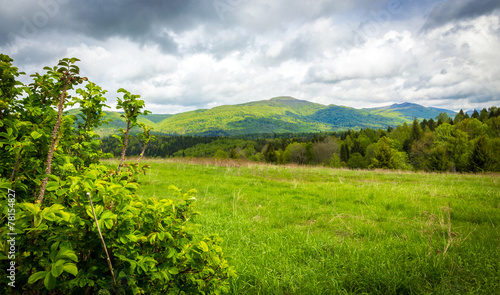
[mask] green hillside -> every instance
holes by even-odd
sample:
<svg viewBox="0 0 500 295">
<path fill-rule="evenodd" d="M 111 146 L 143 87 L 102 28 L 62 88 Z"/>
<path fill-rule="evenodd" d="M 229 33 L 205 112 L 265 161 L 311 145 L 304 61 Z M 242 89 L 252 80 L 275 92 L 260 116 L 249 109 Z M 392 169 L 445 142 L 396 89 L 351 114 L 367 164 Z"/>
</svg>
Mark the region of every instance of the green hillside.
<svg viewBox="0 0 500 295">
<path fill-rule="evenodd" d="M 105 119 L 108 123 L 103 125 L 96 129 L 96 133 L 102 136 L 107 136 L 119 133 L 120 128 L 126 129 L 126 123 L 125 119 L 121 117 L 121 113 L 108 111 L 109 112 L 105 112 L 104 121 Z M 149 115 L 146 117 L 141 115 L 138 119 L 139 122 L 144 123 L 152 127 L 156 130 L 157 128 L 157 124 L 148 118 L 151 116 Z M 66 112 L 67 114 L 72 115 L 77 115 L 80 109 L 71 109 Z M 133 133 L 141 132 L 138 127 L 134 127 L 131 131 Z M 161 116 L 168 117 L 168 115 L 156 115 L 157 116 Z M 154 119 L 154 115 L 151 115 Z"/>
<path fill-rule="evenodd" d="M 454 112 L 449 110 L 430 107 L 427 107 L 412 103 L 403 103 L 399 104 L 394 104 L 389 106 L 377 108 L 365 109 L 366 110 L 373 114 L 376 114 L 384 116 L 390 115 L 396 113 L 398 113 L 407 119 L 413 120 L 415 117 L 419 119 L 424 119 L 435 118 L 441 113 L 448 113 L 449 116 L 454 116 L 457 114 Z"/>
<path fill-rule="evenodd" d="M 147 119 L 155 123 L 158 123 L 167 118 L 173 115 L 171 114 L 148 114 L 147 117 Z"/>
<path fill-rule="evenodd" d="M 206 109 L 201 109 L 172 115 L 156 114 L 151 114 L 138 120 L 154 128 L 154 132 L 173 135 L 233 136 L 238 135 L 266 133 L 307 133 L 326 132 L 365 128 L 385 128 L 412 121 L 414 117 L 421 119 L 435 118 L 440 112 L 455 113 L 447 110 L 426 107 L 410 103 L 396 104 L 386 107 L 367 109 L 361 109 L 332 105 L 327 106 L 320 104 L 285 96 L 264 100 L 235 105 L 227 105 Z M 118 133 L 120 127 L 125 128 L 125 122 L 118 112 L 107 112 L 106 119 L 110 120 L 109 124 L 98 129 L 97 133 L 105 136 Z M 68 112 L 76 113 L 76 109 Z"/>
<path fill-rule="evenodd" d="M 164 120 L 158 124 L 158 131 L 169 134 L 177 134 L 181 135 L 188 134 L 221 135 L 236 135 L 252 133 L 313 132 L 327 131 L 331 130 L 330 125 L 308 119 L 307 117 L 324 108 L 324 105 L 309 102 L 288 97 L 278 97 L 269 100 L 259 101 L 236 105 L 229 105 L 221 106 L 206 110 L 198 110 L 174 115 Z"/>
<path fill-rule="evenodd" d="M 317 121 L 329 124 L 336 129 L 349 129 L 372 128 L 384 128 L 391 126 L 398 125 L 408 121 L 400 115 L 393 112 L 387 112 L 382 115 L 381 114 L 371 113 L 364 110 L 360 110 L 348 107 L 331 105 L 308 117 Z"/>
</svg>

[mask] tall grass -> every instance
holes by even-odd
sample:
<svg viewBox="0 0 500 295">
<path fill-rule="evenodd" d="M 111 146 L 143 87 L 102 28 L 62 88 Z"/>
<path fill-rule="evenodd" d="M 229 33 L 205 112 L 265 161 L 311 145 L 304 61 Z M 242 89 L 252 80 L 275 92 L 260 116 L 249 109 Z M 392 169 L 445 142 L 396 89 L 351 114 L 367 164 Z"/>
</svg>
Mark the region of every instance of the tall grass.
<svg viewBox="0 0 500 295">
<path fill-rule="evenodd" d="M 167 189 L 171 183 L 184 190 L 198 189 L 198 209 L 202 214 L 198 219 L 204 233 L 221 235 L 225 240 L 224 248 L 240 276 L 232 282 L 232 293 L 237 294 L 431 294 L 496 294 L 500 288 L 500 177 L 496 175 L 468 175 L 373 171 L 357 171 L 310 167 L 261 165 L 238 162 L 191 162 L 171 160 L 147 160 L 152 169 L 140 179 L 143 184 L 139 192 L 142 197 L 174 198 Z"/>
</svg>

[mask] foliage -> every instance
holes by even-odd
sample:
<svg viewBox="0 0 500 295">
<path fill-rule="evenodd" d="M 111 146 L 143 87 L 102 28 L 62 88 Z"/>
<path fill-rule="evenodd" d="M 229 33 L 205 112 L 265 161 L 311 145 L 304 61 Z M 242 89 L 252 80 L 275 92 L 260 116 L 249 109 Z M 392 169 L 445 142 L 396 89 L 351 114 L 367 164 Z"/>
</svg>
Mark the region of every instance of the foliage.
<svg viewBox="0 0 500 295">
<path fill-rule="evenodd" d="M 328 106 L 318 111 L 314 114 L 308 117 L 309 118 L 316 121 L 328 124 L 336 129 L 344 129 L 370 128 L 377 127 L 382 128 L 386 128 L 389 126 L 403 123 L 405 120 L 398 117 L 394 114 L 385 114 L 383 115 L 371 113 L 365 110 L 357 110 L 357 109 L 339 106 Z"/>
<path fill-rule="evenodd" d="M 395 165 L 393 156 L 394 152 L 390 145 L 390 139 L 387 137 L 382 137 L 378 142 L 375 149 L 375 156 L 372 160 L 371 167 L 376 168 L 381 168 L 394 169 Z"/>
<path fill-rule="evenodd" d="M 426 119 L 437 116 L 441 110 L 410 104 L 406 106 L 392 106 L 388 108 L 364 109 L 357 109 L 331 105 L 327 106 L 289 97 L 278 97 L 267 100 L 252 102 L 236 105 L 228 105 L 215 107 L 211 109 L 203 109 L 171 115 L 161 115 L 147 116 L 150 120 L 142 118 L 148 126 L 153 126 L 158 133 L 174 136 L 194 135 L 201 136 L 236 136 L 254 134 L 259 134 L 263 136 L 267 133 L 311 133 L 340 131 L 349 129 L 370 128 L 386 128 L 406 122 L 410 124 L 414 117 L 421 119 Z M 116 113 L 108 113 L 108 117 L 113 119 L 108 127 L 100 127 L 95 133 L 103 135 L 110 135 L 116 133 L 120 127 L 124 129 L 125 123 Z"/>
<path fill-rule="evenodd" d="M 141 115 L 146 115 L 150 113 L 150 112 L 146 110 L 142 110 L 145 104 L 144 101 L 139 99 L 140 95 L 133 94 L 122 88 L 118 90 L 119 93 L 123 93 L 123 98 L 117 98 L 117 108 L 125 110 L 122 116 L 126 121 L 127 124 L 125 129 L 120 128 L 122 136 L 117 138 L 120 140 L 120 146 L 122 147 L 121 158 L 117 171 L 120 171 L 124 161 L 127 147 L 129 140 L 129 133 L 132 128 L 139 125 L 138 118 Z M 149 137 L 149 133 L 150 129 L 146 125 L 142 124 L 146 138 Z M 149 139 L 146 140 L 149 142 Z"/>
<path fill-rule="evenodd" d="M 290 163 L 305 164 L 307 160 L 307 157 L 306 152 L 307 152 L 305 143 L 293 143 L 289 145 L 288 146 L 284 152 L 283 157 L 283 162 L 286 163 Z"/>
<path fill-rule="evenodd" d="M 242 158 L 257 162 L 310 164 L 327 165 L 335 167 L 344 166 L 357 169 L 370 167 L 375 168 L 407 170 L 420 170 L 442 172 L 467 172 L 500 171 L 500 159 L 496 152 L 500 135 L 500 119 L 497 108 L 491 107 L 483 122 L 475 118 L 465 118 L 453 126 L 447 114 L 442 113 L 435 119 L 441 122 L 438 126 L 433 119 L 420 121 L 415 119 L 411 125 L 405 124 L 384 130 L 364 129 L 357 131 L 349 130 L 335 134 L 322 133 L 316 134 L 288 134 L 248 135 L 236 137 L 201 137 L 186 136 L 182 137 L 158 136 L 157 144 L 152 144 L 148 156 L 203 157 L 213 157 L 218 150 L 218 157 Z M 475 160 L 472 156 L 473 148 L 480 136 L 484 136 L 480 154 L 476 148 L 476 155 L 484 154 L 482 168 L 478 169 L 470 162 Z M 115 156 L 119 155 L 111 140 L 105 139 L 104 151 L 114 151 Z M 140 143 L 136 143 L 127 151 L 134 155 L 140 155 Z M 338 157 L 341 161 L 338 165 L 334 157 Z M 274 150 L 275 159 L 272 152 L 268 154 L 267 150 Z M 355 159 L 351 160 L 353 154 L 357 154 Z"/>
<path fill-rule="evenodd" d="M 470 156 L 470 170 L 474 172 L 483 172 L 485 169 L 487 165 L 490 158 L 488 154 L 487 146 L 487 142 L 485 136 L 480 136 L 476 141 L 474 145 L 474 147 Z"/>
<path fill-rule="evenodd" d="M 0 115 L 0 200 L 2 211 L 0 233 L 0 260 L 15 263 L 15 288 L 8 285 L 7 268 L 2 266 L 0 293 L 27 294 L 95 294 L 99 292 L 118 294 L 189 294 L 222 293 L 228 291 L 230 278 L 236 277 L 234 271 L 228 264 L 221 247 L 222 240 L 216 235 L 204 236 L 199 231 L 195 219 L 199 214 L 194 208 L 196 190 L 182 191 L 174 186 L 170 187 L 177 200 L 151 198 L 143 199 L 135 195 L 139 185 L 136 177 L 145 168 L 136 163 L 126 164 L 120 172 L 100 163 L 103 153 L 99 150 L 100 140 L 93 130 L 102 123 L 105 91 L 90 82 L 83 88 L 75 89 L 76 97 L 68 95 L 68 90 L 86 80 L 79 76 L 79 69 L 74 64 L 78 59 L 64 59 L 54 68 L 45 68 L 46 74 L 33 74 L 34 82 L 28 86 L 14 80 L 20 75 L 8 56 L 1 55 L 0 87 L 2 94 Z M 119 90 L 125 93 L 121 106 L 130 125 L 136 125 L 143 103 L 124 90 Z M 102 230 L 110 261 L 108 266 L 95 221 Z M 63 108 L 80 104 L 79 114 L 64 114 Z M 14 253 L 5 236 L 16 231 Z M 44 179 L 47 179 L 43 201 L 35 202 L 42 189 Z M 87 194 L 92 198 L 97 219 L 93 215 Z M 115 286 L 113 277 L 118 279 Z"/>
</svg>

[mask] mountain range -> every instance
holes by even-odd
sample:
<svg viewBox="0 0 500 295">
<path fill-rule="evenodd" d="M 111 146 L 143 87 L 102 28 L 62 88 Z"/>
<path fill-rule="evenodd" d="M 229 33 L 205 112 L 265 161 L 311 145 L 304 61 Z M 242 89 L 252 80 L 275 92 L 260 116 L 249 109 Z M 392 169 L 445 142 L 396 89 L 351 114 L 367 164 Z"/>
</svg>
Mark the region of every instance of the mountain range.
<svg viewBox="0 0 500 295">
<path fill-rule="evenodd" d="M 235 105 L 225 105 L 207 109 L 202 109 L 171 115 L 151 114 L 138 120 L 152 126 L 155 133 L 171 135 L 183 135 L 228 136 L 261 133 L 301 133 L 326 132 L 365 128 L 385 128 L 413 121 L 415 117 L 420 120 L 434 118 L 444 112 L 453 117 L 457 113 L 449 110 L 423 106 L 412 103 L 405 103 L 376 108 L 357 109 L 348 107 L 333 105 L 324 105 L 286 96 L 282 96 L 267 100 L 257 101 Z M 120 127 L 124 128 L 126 124 L 118 112 L 105 112 L 110 123 L 99 128 L 96 132 L 104 136 L 118 133 Z"/>
</svg>

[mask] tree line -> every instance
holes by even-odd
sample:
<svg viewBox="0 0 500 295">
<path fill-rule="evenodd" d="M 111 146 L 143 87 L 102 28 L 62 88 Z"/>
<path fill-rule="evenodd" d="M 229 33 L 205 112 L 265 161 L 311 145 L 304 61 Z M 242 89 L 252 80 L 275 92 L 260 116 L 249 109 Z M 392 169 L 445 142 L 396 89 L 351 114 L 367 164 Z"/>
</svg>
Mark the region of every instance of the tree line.
<svg viewBox="0 0 500 295">
<path fill-rule="evenodd" d="M 261 162 L 284 164 L 291 163 L 309 165 L 320 165 L 334 167 L 347 167 L 353 169 L 368 169 L 381 168 L 385 169 L 462 172 L 500 171 L 500 109 L 495 106 L 488 109 L 476 110 L 470 115 L 461 111 L 454 117 L 450 117 L 445 112 L 436 117 L 420 121 L 415 118 L 414 122 L 384 129 L 372 129 L 350 130 L 334 133 L 308 134 L 288 134 L 247 135 L 235 137 L 213 137 L 191 136 L 175 137 L 156 135 L 156 141 L 150 142 L 145 155 L 149 157 L 207 157 L 243 159 Z M 113 138 L 105 138 L 102 145 L 103 151 L 112 153 L 117 157 L 119 148 Z M 132 139 L 127 155 L 139 155 L 141 141 Z"/>
</svg>

